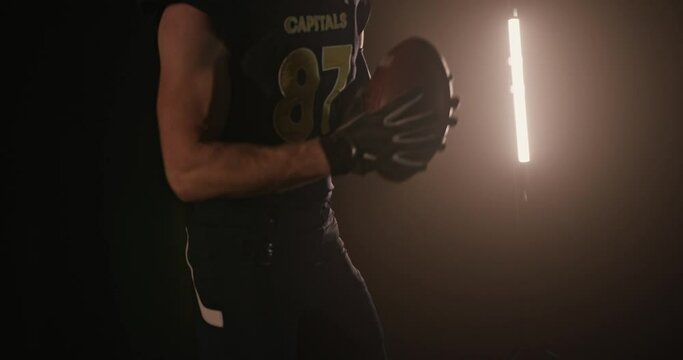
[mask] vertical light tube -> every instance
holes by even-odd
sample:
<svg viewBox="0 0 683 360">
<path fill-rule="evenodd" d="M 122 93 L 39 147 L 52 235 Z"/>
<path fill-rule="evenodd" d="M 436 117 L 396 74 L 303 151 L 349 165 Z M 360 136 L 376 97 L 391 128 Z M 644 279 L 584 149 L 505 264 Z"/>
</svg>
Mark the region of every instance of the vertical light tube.
<svg viewBox="0 0 683 360">
<path fill-rule="evenodd" d="M 510 51 L 510 56 L 509 63 L 511 67 L 512 75 L 512 84 L 511 91 L 513 95 L 516 129 L 518 156 L 519 163 L 528 163 L 530 160 L 530 156 L 526 104 L 523 65 L 520 22 L 515 9 L 514 17 L 508 20 Z"/>
</svg>

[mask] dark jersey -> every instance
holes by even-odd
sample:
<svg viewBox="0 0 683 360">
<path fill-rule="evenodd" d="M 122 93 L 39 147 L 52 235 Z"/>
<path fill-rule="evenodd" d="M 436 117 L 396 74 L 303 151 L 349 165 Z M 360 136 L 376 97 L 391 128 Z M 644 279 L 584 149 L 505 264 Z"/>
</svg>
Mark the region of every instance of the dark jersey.
<svg viewBox="0 0 683 360">
<path fill-rule="evenodd" d="M 367 72 L 359 50 L 359 36 L 367 18 L 367 6 L 359 7 L 355 0 L 289 1 L 264 0 L 260 1 L 228 1 L 233 9 L 222 9 L 218 12 L 225 18 L 215 18 L 217 23 L 225 22 L 231 24 L 224 28 L 218 26 L 218 32 L 231 50 L 230 68 L 232 92 L 229 112 L 222 140 L 266 144 L 301 141 L 327 133 L 335 125 L 330 123 L 332 101 L 356 76 L 359 71 L 356 64 L 360 62 L 363 71 Z"/>
<path fill-rule="evenodd" d="M 330 131 L 334 126 L 330 112 L 335 97 L 358 76 L 367 76 L 367 69 L 360 47 L 360 36 L 369 17 L 369 0 L 167 0 L 166 3 L 186 2 L 209 14 L 218 35 L 230 50 L 230 75 L 231 93 L 229 101 L 229 114 L 226 119 L 222 140 L 229 142 L 243 142 L 272 145 L 287 142 L 295 142 L 317 137 Z"/>
<path fill-rule="evenodd" d="M 183 2 L 192 5 L 208 14 L 218 35 L 226 45 L 230 54 L 230 86 L 229 111 L 221 138 L 224 142 L 243 142 L 268 145 L 302 141 L 325 134 L 334 129 L 336 116 L 332 112 L 332 102 L 342 90 L 358 78 L 370 76 L 360 46 L 360 35 L 368 21 L 370 10 L 369 0 L 142 0 L 145 7 L 153 3 L 159 11 L 168 3 Z M 194 204 L 195 214 L 202 218 L 222 215 L 219 208 L 236 206 L 248 200 L 216 199 Z M 325 200 L 333 186 L 329 178 L 290 193 L 293 198 L 304 197 L 313 201 Z"/>
</svg>

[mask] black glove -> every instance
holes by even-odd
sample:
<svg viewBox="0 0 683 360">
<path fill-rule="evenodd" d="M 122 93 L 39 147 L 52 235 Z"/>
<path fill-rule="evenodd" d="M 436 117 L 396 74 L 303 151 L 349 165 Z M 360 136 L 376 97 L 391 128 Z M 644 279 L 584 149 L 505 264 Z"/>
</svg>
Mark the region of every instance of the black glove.
<svg viewBox="0 0 683 360">
<path fill-rule="evenodd" d="M 436 152 L 444 147 L 445 138 L 449 125 L 439 124 L 433 111 L 417 113 L 413 110 L 422 98 L 422 93 L 418 90 L 411 91 L 373 112 L 362 112 L 365 87 L 361 86 L 351 101 L 346 102 L 347 111 L 340 125 L 330 134 L 322 137 L 320 141 L 329 163 L 333 176 L 350 172 L 362 174 L 372 171 L 377 171 L 386 178 L 396 181 L 402 181 L 417 173 L 426 169 L 428 163 Z M 456 99 L 453 106 L 457 106 Z"/>
</svg>

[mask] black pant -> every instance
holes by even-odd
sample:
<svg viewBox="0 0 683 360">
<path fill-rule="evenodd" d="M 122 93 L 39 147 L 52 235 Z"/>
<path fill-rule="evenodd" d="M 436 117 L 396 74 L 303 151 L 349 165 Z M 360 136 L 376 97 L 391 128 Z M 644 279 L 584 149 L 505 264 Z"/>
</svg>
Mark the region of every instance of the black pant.
<svg viewBox="0 0 683 360">
<path fill-rule="evenodd" d="M 226 221 L 211 223 L 192 222 L 188 227 L 188 265 L 192 272 L 201 312 L 198 321 L 198 334 L 202 359 L 386 359 L 382 330 L 373 302 L 360 272 L 354 267 L 340 238 L 336 220 L 328 202 L 318 205 L 284 205 L 262 204 L 252 207 L 231 208 L 223 211 Z"/>
</svg>

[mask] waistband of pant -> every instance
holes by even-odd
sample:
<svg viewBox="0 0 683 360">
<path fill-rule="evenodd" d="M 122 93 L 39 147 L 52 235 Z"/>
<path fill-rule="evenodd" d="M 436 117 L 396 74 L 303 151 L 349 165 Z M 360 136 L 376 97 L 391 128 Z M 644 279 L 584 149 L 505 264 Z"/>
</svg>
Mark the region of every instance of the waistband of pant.
<svg viewBox="0 0 683 360">
<path fill-rule="evenodd" d="M 299 226 L 313 227 L 318 226 L 328 218 L 330 210 L 330 203 L 332 186 L 329 178 L 291 191 L 264 196 L 248 198 L 218 198 L 189 204 L 188 220 L 190 225 L 221 226 L 259 226 L 276 222 L 286 224 L 290 222 Z"/>
</svg>

